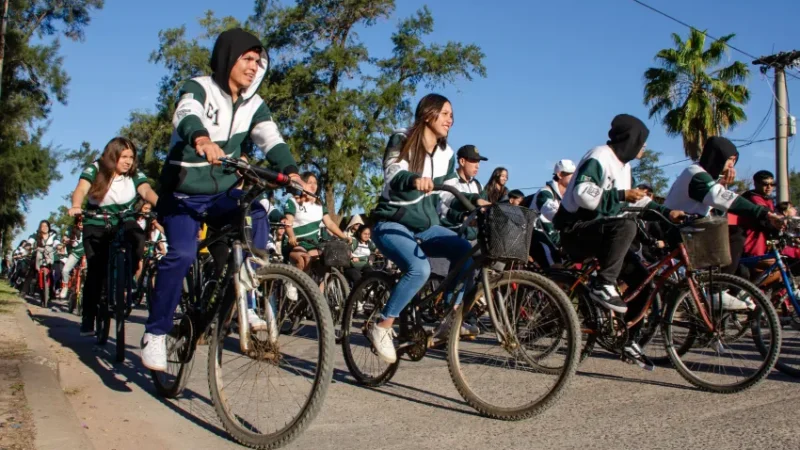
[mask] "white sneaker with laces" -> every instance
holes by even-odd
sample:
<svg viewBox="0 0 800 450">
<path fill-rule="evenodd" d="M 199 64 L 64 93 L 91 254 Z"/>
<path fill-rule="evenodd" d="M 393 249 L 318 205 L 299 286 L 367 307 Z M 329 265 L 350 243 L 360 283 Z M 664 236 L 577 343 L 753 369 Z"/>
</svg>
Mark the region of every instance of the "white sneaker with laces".
<svg viewBox="0 0 800 450">
<path fill-rule="evenodd" d="M 717 308 L 720 301 L 720 295 L 722 298 L 722 308 L 725 310 L 732 311 L 749 310 L 751 311 L 755 309 L 755 304 L 749 300 L 743 300 L 731 295 L 726 291 L 719 293 L 712 294 L 712 307 Z"/>
<path fill-rule="evenodd" d="M 396 335 L 393 328 L 387 328 L 381 327 L 376 324 L 371 324 L 370 328 L 368 331 L 368 336 L 379 357 L 385 362 L 389 364 L 395 363 L 397 359 L 396 352 L 393 339 Z"/>
<path fill-rule="evenodd" d="M 166 335 L 156 335 L 149 333 L 145 333 L 142 339 L 141 348 L 142 346 L 142 352 L 141 356 L 143 365 L 150 370 L 159 371 L 165 371 L 167 367 L 166 344 L 165 339 Z"/>
<path fill-rule="evenodd" d="M 260 318 L 254 309 L 247 309 L 247 316 L 248 322 L 252 331 L 261 331 L 267 329 L 267 322 Z"/>
</svg>

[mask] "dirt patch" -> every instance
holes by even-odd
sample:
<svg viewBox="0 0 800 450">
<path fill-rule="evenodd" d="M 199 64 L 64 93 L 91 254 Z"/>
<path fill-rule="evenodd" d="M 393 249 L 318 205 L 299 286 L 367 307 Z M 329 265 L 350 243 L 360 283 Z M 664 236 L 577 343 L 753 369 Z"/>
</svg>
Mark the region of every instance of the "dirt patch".
<svg viewBox="0 0 800 450">
<path fill-rule="evenodd" d="M 20 360 L 26 356 L 27 349 L 18 327 L 14 319 L 13 314 L 16 309 L 22 307 L 23 303 L 17 296 L 16 291 L 3 280 L 0 284 L 0 449 L 9 450 L 33 450 L 35 433 L 32 416 L 28 408 L 24 393 L 24 388 L 19 369 Z"/>
</svg>

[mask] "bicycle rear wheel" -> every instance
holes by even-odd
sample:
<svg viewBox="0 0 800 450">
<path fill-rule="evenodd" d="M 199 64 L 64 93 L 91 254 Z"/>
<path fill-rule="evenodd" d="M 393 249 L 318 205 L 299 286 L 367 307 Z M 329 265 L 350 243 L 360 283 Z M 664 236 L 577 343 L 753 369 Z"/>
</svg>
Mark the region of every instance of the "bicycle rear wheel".
<svg viewBox="0 0 800 450">
<path fill-rule="evenodd" d="M 364 276 L 360 282 L 355 286 L 346 304 L 341 328 L 343 333 L 341 343 L 345 362 L 351 375 L 361 384 L 372 387 L 380 386 L 386 383 L 393 377 L 397 370 L 400 362 L 400 357 L 392 364 L 384 362 L 377 354 L 367 336 L 369 327 L 375 325 L 380 319 L 380 313 L 389 297 L 395 284 L 391 276 L 383 272 L 373 272 Z"/>
<path fill-rule="evenodd" d="M 720 393 L 733 393 L 743 391 L 761 382 L 770 372 L 778 358 L 781 339 L 778 317 L 772 305 L 758 288 L 748 281 L 732 275 L 704 272 L 695 276 L 699 294 L 709 318 L 716 328 L 712 331 L 708 328 L 691 294 L 687 280 L 680 284 L 677 297 L 667 308 L 663 329 L 666 350 L 674 367 L 687 381 L 704 390 Z M 712 302 L 710 287 L 717 293 L 724 293 L 742 299 L 748 299 L 755 304 L 755 309 L 747 314 L 748 329 L 743 332 L 732 319 L 742 312 L 719 310 L 716 301 Z M 759 340 L 767 351 L 759 351 Z M 743 337 L 743 333 L 751 334 L 752 340 Z"/>
<path fill-rule="evenodd" d="M 551 271 L 545 274 L 546 278 L 554 282 L 561 290 L 567 294 L 573 307 L 576 312 L 580 328 L 582 333 L 581 337 L 582 341 L 579 361 L 582 363 L 591 355 L 597 342 L 597 315 L 593 301 L 589 297 L 588 288 L 582 283 L 576 284 L 579 274 L 575 272 L 565 271 L 557 270 L 559 271 Z"/>
<path fill-rule="evenodd" d="M 166 336 L 165 341 L 167 352 L 167 369 L 163 371 L 151 371 L 152 378 L 157 391 L 160 395 L 166 398 L 176 398 L 184 389 L 190 377 L 194 361 L 194 352 L 198 338 L 197 333 L 204 331 L 198 329 L 197 322 L 187 313 L 176 312 L 173 318 L 173 327 Z M 184 287 L 178 310 L 185 312 L 189 310 L 188 304 L 196 301 L 194 289 L 188 288 L 195 285 L 191 269 L 184 280 Z"/>
<path fill-rule="evenodd" d="M 299 436 L 317 414 L 323 403 L 333 373 L 333 325 L 329 309 L 319 289 L 307 275 L 289 265 L 267 265 L 256 270 L 265 307 L 275 311 L 284 311 L 280 304 L 288 300 L 284 297 L 278 297 L 285 283 L 292 282 L 297 288 L 299 297 L 309 305 L 310 313 L 296 333 L 288 335 L 278 333 L 277 328 L 283 317 L 276 317 L 273 322 L 267 310 L 262 316 L 267 317 L 268 331 L 251 332 L 248 353 L 242 352 L 238 335 L 230 319 L 234 311 L 231 299 L 226 299 L 218 317 L 209 346 L 208 377 L 212 401 L 222 425 L 238 443 L 255 448 L 268 449 L 281 447 Z M 228 293 L 234 289 L 229 285 Z"/>
<path fill-rule="evenodd" d="M 781 341 L 780 354 L 775 366 L 776 369 L 785 374 L 794 377 L 800 377 L 800 312 L 795 309 L 792 303 L 789 299 L 787 290 L 782 281 L 779 288 L 775 289 L 765 294 L 770 297 L 778 315 L 781 326 Z M 768 351 L 768 344 L 757 338 L 756 344 L 762 354 Z M 798 286 L 798 281 L 795 277 L 793 284 L 794 286 Z M 795 295 L 799 294 L 795 288 Z"/>
<path fill-rule="evenodd" d="M 574 375 L 579 361 L 581 334 L 576 313 L 569 299 L 558 286 L 541 275 L 530 272 L 513 270 L 500 273 L 490 283 L 494 307 L 501 315 L 500 300 L 506 305 L 506 312 L 511 328 L 496 323 L 508 337 L 502 340 L 497 333 L 483 333 L 472 341 L 460 341 L 460 328 L 464 318 L 463 312 L 455 314 L 448 341 L 448 366 L 451 377 L 457 389 L 466 402 L 484 416 L 505 420 L 522 420 L 541 413 L 554 404 L 563 393 Z M 480 284 L 474 293 L 476 302 L 485 294 Z M 490 321 L 489 315 L 485 314 L 477 320 Z"/>
</svg>

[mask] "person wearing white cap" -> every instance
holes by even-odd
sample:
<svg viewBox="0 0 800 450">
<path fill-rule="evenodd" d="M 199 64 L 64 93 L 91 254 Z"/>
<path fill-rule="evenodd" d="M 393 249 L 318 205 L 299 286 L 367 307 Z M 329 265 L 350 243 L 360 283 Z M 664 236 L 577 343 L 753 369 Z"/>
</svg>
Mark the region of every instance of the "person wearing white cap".
<svg viewBox="0 0 800 450">
<path fill-rule="evenodd" d="M 544 268 L 548 268 L 560 260 L 556 246 L 559 242 L 559 236 L 552 223 L 553 218 L 558 210 L 563 196 L 576 169 L 574 162 L 568 159 L 562 159 L 554 165 L 552 180 L 548 181 L 545 186 L 528 199 L 523 205 L 538 213 L 534 235 L 531 246 L 530 254 L 534 261 Z"/>
</svg>

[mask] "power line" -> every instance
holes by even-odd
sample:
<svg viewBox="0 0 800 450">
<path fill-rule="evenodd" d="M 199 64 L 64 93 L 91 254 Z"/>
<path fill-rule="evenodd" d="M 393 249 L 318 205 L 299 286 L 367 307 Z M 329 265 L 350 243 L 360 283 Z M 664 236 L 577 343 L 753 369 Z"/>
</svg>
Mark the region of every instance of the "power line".
<svg viewBox="0 0 800 450">
<path fill-rule="evenodd" d="M 775 140 L 775 136 L 771 138 L 767 138 L 748 142 L 737 146 L 738 148 L 742 148 L 758 143 L 766 142 Z"/>
<path fill-rule="evenodd" d="M 692 30 L 695 30 L 704 35 L 716 41 L 721 40 L 697 28 L 647 4 L 639 0 L 631 0 L 634 2 L 652 11 L 686 27 Z M 754 60 L 759 58 L 726 42 L 726 46 Z M 790 72 L 786 72 L 786 74 L 796 79 L 800 80 L 800 77 L 796 76 Z"/>
</svg>

